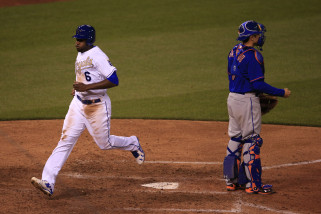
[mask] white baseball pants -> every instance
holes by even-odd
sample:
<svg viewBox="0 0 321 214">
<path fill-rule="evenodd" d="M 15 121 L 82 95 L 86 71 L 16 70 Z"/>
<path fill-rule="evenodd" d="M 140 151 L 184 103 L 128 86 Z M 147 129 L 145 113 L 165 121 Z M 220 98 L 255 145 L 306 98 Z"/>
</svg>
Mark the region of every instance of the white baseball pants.
<svg viewBox="0 0 321 214">
<path fill-rule="evenodd" d="M 259 97 L 258 97 L 253 93 L 240 94 L 234 93 L 230 93 L 228 97 L 227 102 L 229 116 L 229 120 L 228 133 L 230 138 L 234 137 L 235 138 L 242 136 L 242 141 L 249 138 L 260 134 L 261 130 L 261 110 Z M 249 143 L 245 143 L 243 147 L 243 160 L 246 164 L 255 157 L 249 154 L 249 147 L 252 145 Z M 239 147 L 241 143 L 236 142 L 231 139 L 228 144 L 228 148 L 232 151 L 236 151 Z M 251 178 L 250 173 L 248 167 L 245 167 L 246 175 L 250 181 Z M 227 180 L 227 185 L 236 182 L 233 180 Z M 227 149 L 227 155 L 231 154 Z M 239 152 L 235 155 L 240 156 Z M 248 182 L 247 186 L 248 188 L 250 184 Z"/>
<path fill-rule="evenodd" d="M 86 127 L 100 149 L 104 150 L 117 149 L 132 151 L 137 150 L 139 143 L 136 136 L 126 137 L 110 135 L 111 104 L 109 97 L 107 95 L 102 98 L 102 102 L 86 105 L 80 102 L 75 95 L 70 105 L 69 109 L 64 121 L 61 138 L 56 147 L 47 161 L 43 170 L 42 179 L 48 181 L 53 187 L 56 181 L 56 177 L 69 156 L 78 139 Z"/>
</svg>

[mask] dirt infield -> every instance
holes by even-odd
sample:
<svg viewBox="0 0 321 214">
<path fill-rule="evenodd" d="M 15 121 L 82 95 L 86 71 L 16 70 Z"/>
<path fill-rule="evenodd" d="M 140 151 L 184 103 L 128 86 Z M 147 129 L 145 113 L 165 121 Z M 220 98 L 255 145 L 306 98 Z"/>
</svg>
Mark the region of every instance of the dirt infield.
<svg viewBox="0 0 321 214">
<path fill-rule="evenodd" d="M 23 121 L 0 121 L 0 202 L 1 206 L 0 213 L 176 213 L 316 213 L 321 213 L 321 206 L 319 202 L 321 195 L 320 179 L 321 173 L 320 140 L 321 128 L 263 125 L 262 134 L 264 141 L 262 149 L 263 181 L 274 185 L 275 194 L 266 196 L 258 195 L 247 195 L 243 191 L 227 192 L 222 177 L 222 164 L 228 139 L 227 132 L 227 123 L 221 122 L 179 121 L 157 120 L 112 120 L 112 134 L 126 136 L 135 135 L 139 136 L 147 157 L 145 163 L 139 167 L 129 152 L 116 150 L 102 151 L 93 141 L 87 131 L 83 133 L 58 177 L 54 195 L 50 198 L 34 188 L 30 182 L 31 176 L 41 177 L 43 166 L 58 142 L 60 136 L 63 120 Z M 142 185 L 157 182 L 173 182 L 179 185 L 177 189 L 166 190 L 143 187 Z"/>
</svg>

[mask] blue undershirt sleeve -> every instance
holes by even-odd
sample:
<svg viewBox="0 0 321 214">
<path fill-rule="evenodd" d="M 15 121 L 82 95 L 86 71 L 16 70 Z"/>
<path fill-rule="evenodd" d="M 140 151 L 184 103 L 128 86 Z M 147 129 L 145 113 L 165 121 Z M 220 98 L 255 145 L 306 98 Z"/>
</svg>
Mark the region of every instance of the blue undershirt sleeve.
<svg viewBox="0 0 321 214">
<path fill-rule="evenodd" d="M 116 85 L 119 85 L 119 80 L 115 70 L 111 76 L 107 78 L 108 80 Z"/>
<path fill-rule="evenodd" d="M 266 83 L 263 80 L 253 81 L 252 84 L 253 86 L 256 91 L 261 92 L 272 95 L 277 96 L 283 97 L 285 92 L 284 89 L 279 89 L 272 86 Z"/>
</svg>

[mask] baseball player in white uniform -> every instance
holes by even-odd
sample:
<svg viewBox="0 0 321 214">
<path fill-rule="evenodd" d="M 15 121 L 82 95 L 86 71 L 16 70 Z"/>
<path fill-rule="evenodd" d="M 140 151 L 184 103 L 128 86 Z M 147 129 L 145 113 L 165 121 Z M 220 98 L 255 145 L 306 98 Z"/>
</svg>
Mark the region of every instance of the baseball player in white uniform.
<svg viewBox="0 0 321 214">
<path fill-rule="evenodd" d="M 76 80 L 73 85 L 73 93 L 74 97 L 70 104 L 69 109 L 64 121 L 61 138 L 56 147 L 47 161 L 44 167 L 41 179 L 33 177 L 30 182 L 44 193 L 50 197 L 53 193 L 57 176 L 67 159 L 81 134 L 86 128 L 92 136 L 99 148 L 103 150 L 118 149 L 131 151 L 138 164 L 142 164 L 145 159 L 145 154 L 136 136 L 126 137 L 110 135 L 111 103 L 109 96 L 107 94 L 107 89 L 118 85 L 118 78 L 116 73 L 116 69 L 110 62 L 108 57 L 98 46 L 94 46 L 95 38 L 95 29 L 89 25 L 82 25 L 77 28 L 76 33 L 72 38 L 76 38 L 76 47 L 78 54 L 75 65 Z"/>
</svg>

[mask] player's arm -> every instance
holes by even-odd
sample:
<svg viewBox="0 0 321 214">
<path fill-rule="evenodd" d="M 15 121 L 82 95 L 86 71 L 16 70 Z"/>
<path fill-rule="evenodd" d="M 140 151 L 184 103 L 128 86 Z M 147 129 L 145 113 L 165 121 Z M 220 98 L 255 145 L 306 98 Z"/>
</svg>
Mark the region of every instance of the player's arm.
<svg viewBox="0 0 321 214">
<path fill-rule="evenodd" d="M 119 81 L 115 70 L 112 75 L 106 79 L 100 82 L 90 84 L 86 84 L 79 82 L 74 82 L 73 86 L 74 90 L 81 92 L 88 91 L 88 90 L 103 89 L 111 88 L 119 85 Z"/>
<path fill-rule="evenodd" d="M 256 81 L 252 84 L 256 91 L 262 92 L 270 95 L 283 97 L 286 98 L 290 96 L 291 95 L 291 91 L 287 88 L 282 89 L 276 88 L 268 84 L 262 80 L 258 81 Z"/>
<path fill-rule="evenodd" d="M 248 68 L 249 68 L 250 81 L 255 91 L 261 93 L 265 93 L 270 95 L 283 97 L 287 97 L 289 96 L 291 92 L 287 89 L 281 89 L 274 87 L 270 85 L 264 81 L 264 68 L 263 57 L 259 52 L 255 51 L 254 52 L 250 52 L 247 54 L 253 54 L 252 57 L 249 57 L 249 64 Z"/>
<path fill-rule="evenodd" d="M 272 86 L 265 82 L 264 81 L 262 78 L 261 80 L 255 81 L 252 84 L 255 90 L 261 92 L 275 96 L 278 96 L 283 97 L 285 94 L 285 90 L 283 89 L 276 88 Z"/>
</svg>

